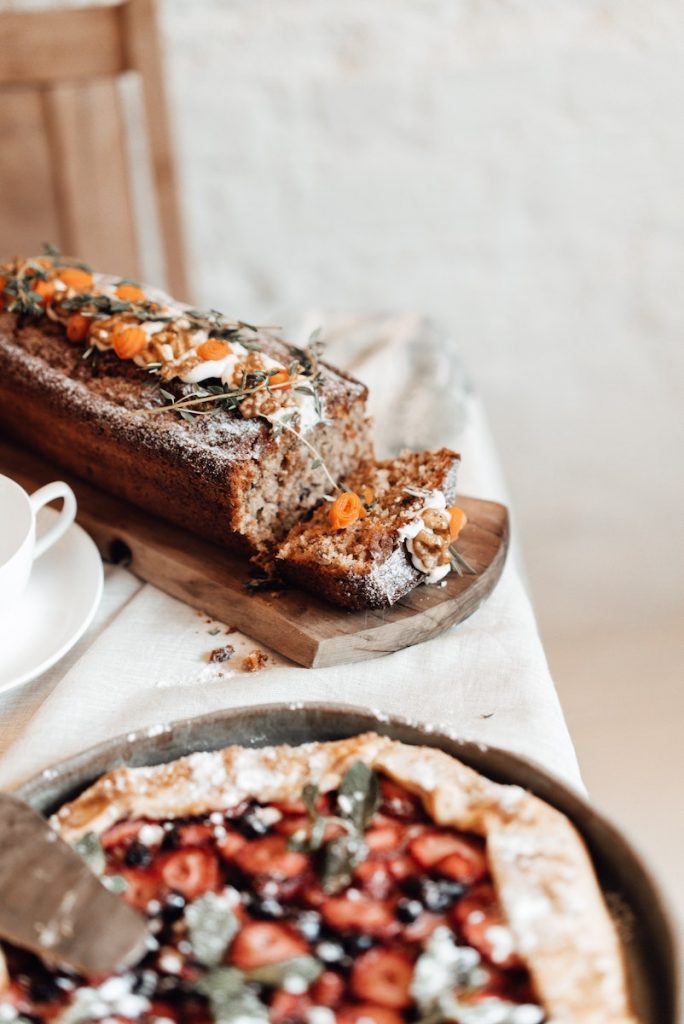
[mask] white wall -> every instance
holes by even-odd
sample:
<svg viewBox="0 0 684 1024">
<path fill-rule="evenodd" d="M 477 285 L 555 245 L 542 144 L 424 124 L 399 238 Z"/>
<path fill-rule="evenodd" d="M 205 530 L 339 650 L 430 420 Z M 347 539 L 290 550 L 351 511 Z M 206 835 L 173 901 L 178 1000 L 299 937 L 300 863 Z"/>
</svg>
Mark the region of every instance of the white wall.
<svg viewBox="0 0 684 1024">
<path fill-rule="evenodd" d="M 684 551 L 682 385 L 684 378 L 684 93 L 681 68 L 684 10 L 679 2 L 497 0 L 230 0 L 165 0 L 162 4 L 194 281 L 200 299 L 258 319 L 313 304 L 337 309 L 417 308 L 452 327 L 487 403 L 515 498 L 542 624 L 551 640 L 609 628 L 642 627 L 645 619 L 684 608 L 680 572 Z"/>
</svg>

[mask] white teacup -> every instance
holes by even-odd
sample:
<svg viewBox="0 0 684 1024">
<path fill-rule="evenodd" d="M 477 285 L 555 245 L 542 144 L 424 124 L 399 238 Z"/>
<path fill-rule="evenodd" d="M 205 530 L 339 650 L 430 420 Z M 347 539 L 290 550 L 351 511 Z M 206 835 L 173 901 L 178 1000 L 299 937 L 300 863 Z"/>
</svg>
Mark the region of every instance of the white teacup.
<svg viewBox="0 0 684 1024">
<path fill-rule="evenodd" d="M 27 585 L 34 560 L 43 554 L 62 537 L 74 520 L 76 511 L 76 501 L 73 491 L 65 482 L 58 481 L 45 485 L 29 496 L 16 482 L 5 476 L 0 475 L 0 618 L 14 610 Z M 55 523 L 36 539 L 36 514 L 40 508 L 56 498 L 63 498 L 63 506 Z"/>
</svg>

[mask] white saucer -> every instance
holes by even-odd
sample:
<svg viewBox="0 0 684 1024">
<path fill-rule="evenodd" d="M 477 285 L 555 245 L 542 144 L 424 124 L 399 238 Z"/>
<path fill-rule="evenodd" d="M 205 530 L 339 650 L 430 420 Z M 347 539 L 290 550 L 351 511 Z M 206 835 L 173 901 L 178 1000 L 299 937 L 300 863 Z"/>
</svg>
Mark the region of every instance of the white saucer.
<svg viewBox="0 0 684 1024">
<path fill-rule="evenodd" d="M 92 620 L 101 600 L 103 585 L 103 570 L 100 555 L 94 543 L 80 526 L 73 524 L 59 541 L 35 562 L 28 586 L 10 619 L 0 624 L 0 692 L 27 682 L 47 670 L 68 652 L 81 637 Z M 38 514 L 38 536 L 59 513 L 46 507 Z"/>
</svg>

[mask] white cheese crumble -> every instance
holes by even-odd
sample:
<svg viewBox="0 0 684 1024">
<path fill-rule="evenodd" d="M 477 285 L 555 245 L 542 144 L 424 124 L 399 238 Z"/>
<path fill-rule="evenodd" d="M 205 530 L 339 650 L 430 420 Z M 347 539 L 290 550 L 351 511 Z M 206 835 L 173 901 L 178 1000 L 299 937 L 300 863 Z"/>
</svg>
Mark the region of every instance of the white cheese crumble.
<svg viewBox="0 0 684 1024">
<path fill-rule="evenodd" d="M 60 1015 L 57 1019 L 58 1024 L 81 1024 L 113 1015 L 117 1015 L 135 1020 L 145 1011 L 150 1008 L 150 1001 L 145 997 L 131 992 L 136 979 L 133 974 L 110 977 L 97 988 L 85 987 L 77 990 L 71 1003 Z"/>
<path fill-rule="evenodd" d="M 322 1006 L 311 1006 L 306 1012 L 306 1020 L 307 1024 L 335 1024 L 335 1014 L 330 1008 Z"/>
<path fill-rule="evenodd" d="M 417 535 L 424 530 L 428 530 L 420 513 L 416 518 L 399 529 L 398 534 L 400 540 L 404 541 L 414 567 L 426 575 L 425 583 L 430 584 L 438 583 L 451 571 L 451 562 L 429 569 L 422 560 L 415 552 L 413 542 Z M 446 498 L 441 490 L 433 490 L 426 493 L 421 513 L 433 508 L 444 512 L 447 507 Z"/>
</svg>

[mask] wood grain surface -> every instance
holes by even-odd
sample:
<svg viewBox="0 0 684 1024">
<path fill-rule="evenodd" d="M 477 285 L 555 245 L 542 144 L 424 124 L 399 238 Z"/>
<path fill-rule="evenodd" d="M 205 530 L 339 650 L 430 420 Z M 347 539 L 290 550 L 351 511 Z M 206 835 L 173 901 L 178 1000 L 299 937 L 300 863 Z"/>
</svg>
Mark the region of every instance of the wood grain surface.
<svg viewBox="0 0 684 1024">
<path fill-rule="evenodd" d="M 459 537 L 458 549 L 476 571 L 476 576 L 449 574 L 445 586 L 420 586 L 390 609 L 350 612 L 333 607 L 300 590 L 250 594 L 244 588 L 252 573 L 249 562 L 132 506 L 55 467 L 29 452 L 0 438 L 0 472 L 10 476 L 30 491 L 53 479 L 65 479 L 75 491 L 79 503 L 78 521 L 90 533 L 106 561 L 125 561 L 133 573 L 171 595 L 236 628 L 303 666 L 321 667 L 370 659 L 425 641 L 470 616 L 493 590 L 503 570 L 508 544 L 508 512 L 502 504 L 460 496 L 458 501 L 470 520 Z"/>
</svg>

